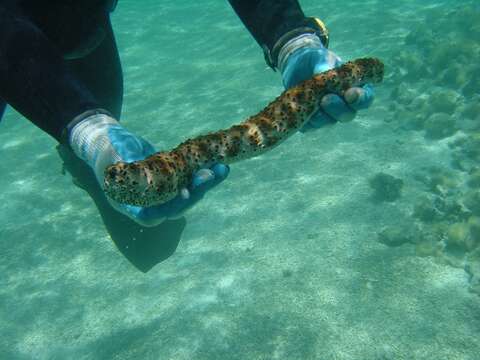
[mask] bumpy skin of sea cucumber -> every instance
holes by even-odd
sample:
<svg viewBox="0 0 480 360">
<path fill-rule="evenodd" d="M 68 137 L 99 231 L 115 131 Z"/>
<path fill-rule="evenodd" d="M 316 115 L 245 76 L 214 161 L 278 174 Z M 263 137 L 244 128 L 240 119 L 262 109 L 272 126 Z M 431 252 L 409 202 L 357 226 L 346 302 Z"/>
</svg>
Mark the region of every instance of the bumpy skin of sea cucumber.
<svg viewBox="0 0 480 360">
<path fill-rule="evenodd" d="M 104 180 L 104 192 L 111 198 L 121 203 L 147 207 L 164 203 L 174 198 L 182 188 L 188 187 L 195 172 L 202 168 L 207 168 L 217 162 L 229 164 L 239 160 L 253 157 L 271 149 L 293 134 L 304 125 L 317 110 L 322 97 L 330 92 L 341 95 L 352 86 L 358 86 L 368 83 L 379 83 L 383 80 L 384 67 L 382 62 L 375 58 L 362 58 L 347 63 L 337 68 L 319 74 L 284 92 L 260 112 L 241 123 L 227 129 L 189 139 L 179 145 L 171 151 L 155 153 L 144 160 L 130 163 L 119 162 L 106 168 Z"/>
</svg>

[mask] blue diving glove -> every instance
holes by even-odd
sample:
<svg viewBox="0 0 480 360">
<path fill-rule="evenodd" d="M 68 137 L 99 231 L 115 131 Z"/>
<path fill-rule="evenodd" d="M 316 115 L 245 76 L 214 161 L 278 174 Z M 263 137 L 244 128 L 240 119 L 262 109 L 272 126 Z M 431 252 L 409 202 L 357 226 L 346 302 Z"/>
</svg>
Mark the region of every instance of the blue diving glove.
<svg viewBox="0 0 480 360">
<path fill-rule="evenodd" d="M 324 47 L 318 36 L 314 34 L 304 34 L 294 38 L 286 43 L 279 52 L 278 59 L 279 68 L 281 72 L 284 86 L 288 89 L 320 72 L 326 71 L 341 65 L 342 61 L 336 54 Z M 350 121 L 355 117 L 357 110 L 367 109 L 373 101 L 374 97 L 373 87 L 368 84 L 361 87 L 353 87 L 347 90 L 343 98 L 335 94 L 328 94 L 321 99 L 321 104 L 320 109 L 301 130 L 305 132 L 337 121 L 344 122 Z"/>
<path fill-rule="evenodd" d="M 95 113 L 76 124 L 69 132 L 69 143 L 74 152 L 92 168 L 99 183 L 103 187 L 104 168 L 118 161 L 129 162 L 141 160 L 156 152 L 153 146 L 143 139 L 131 133 L 120 125 L 118 121 L 103 113 Z M 214 164 L 210 169 L 201 169 L 194 175 L 192 183 L 188 188 L 182 189 L 179 195 L 166 203 L 150 207 L 139 207 L 120 203 L 108 198 L 111 205 L 117 210 L 144 226 L 155 226 L 167 219 L 173 219 L 179 217 L 203 197 L 206 192 L 224 180 L 228 176 L 229 167 L 222 164 Z"/>
</svg>

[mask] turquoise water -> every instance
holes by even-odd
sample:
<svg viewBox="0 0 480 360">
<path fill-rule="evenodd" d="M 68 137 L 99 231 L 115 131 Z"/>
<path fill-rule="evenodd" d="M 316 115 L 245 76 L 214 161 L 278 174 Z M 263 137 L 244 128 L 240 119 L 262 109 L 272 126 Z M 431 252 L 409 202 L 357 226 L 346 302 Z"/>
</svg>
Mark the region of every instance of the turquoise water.
<svg viewBox="0 0 480 360">
<path fill-rule="evenodd" d="M 475 1 L 356 1 L 330 1 L 301 1 L 305 13 L 323 18 L 331 32 L 331 49 L 347 60 L 366 55 L 381 57 L 388 67 L 384 85 L 378 87 L 375 105 L 352 122 L 293 137 L 269 154 L 233 165 L 230 177 L 183 218 L 154 229 L 142 229 L 111 215 L 65 175 L 53 141 L 10 108 L 0 126 L 0 272 L 0 357 L 7 359 L 341 359 L 430 359 L 475 360 L 480 358 L 480 249 L 479 212 L 480 110 L 478 106 L 480 11 Z M 125 75 L 124 125 L 164 150 L 189 137 L 231 125 L 258 111 L 282 91 L 279 75 L 266 68 L 261 51 L 225 1 L 171 2 L 121 0 L 113 18 Z M 102 221 L 97 205 L 106 216 Z"/>
</svg>

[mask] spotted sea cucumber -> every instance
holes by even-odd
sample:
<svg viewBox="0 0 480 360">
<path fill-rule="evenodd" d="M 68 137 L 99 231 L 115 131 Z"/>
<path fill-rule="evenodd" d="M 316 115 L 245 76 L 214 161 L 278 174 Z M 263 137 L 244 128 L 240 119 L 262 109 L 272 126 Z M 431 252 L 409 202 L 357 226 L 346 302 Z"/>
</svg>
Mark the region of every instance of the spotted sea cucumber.
<svg viewBox="0 0 480 360">
<path fill-rule="evenodd" d="M 379 83 L 383 80 L 384 65 L 378 58 L 363 58 L 346 63 L 339 67 L 316 75 L 285 91 L 260 112 L 241 123 L 226 129 L 189 139 L 169 151 L 158 152 L 143 160 L 130 163 L 120 162 L 105 168 L 104 190 L 107 195 L 118 202 L 139 206 L 151 206 L 164 203 L 174 198 L 182 188 L 188 187 L 195 172 L 202 168 L 207 168 L 218 162 L 229 164 L 236 161 L 253 157 L 270 150 L 301 128 L 318 109 L 321 98 L 329 93 L 343 94 L 348 88 L 369 83 Z"/>
</svg>

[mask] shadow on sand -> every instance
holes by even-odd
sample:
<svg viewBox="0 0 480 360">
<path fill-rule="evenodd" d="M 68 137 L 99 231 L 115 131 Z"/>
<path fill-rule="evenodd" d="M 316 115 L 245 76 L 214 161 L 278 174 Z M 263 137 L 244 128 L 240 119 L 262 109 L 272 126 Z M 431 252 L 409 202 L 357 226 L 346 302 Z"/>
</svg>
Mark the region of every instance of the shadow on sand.
<svg viewBox="0 0 480 360">
<path fill-rule="evenodd" d="M 64 170 L 71 174 L 74 183 L 88 193 L 93 200 L 100 214 L 106 229 L 119 251 L 140 271 L 147 272 L 157 264 L 168 258 L 175 252 L 186 224 L 185 217 L 177 220 L 168 220 L 155 227 L 145 227 L 141 226 L 122 214 L 113 209 L 108 202 L 91 169 L 82 161 L 67 147 L 63 145 L 58 145 L 57 150 L 63 161 Z"/>
</svg>

